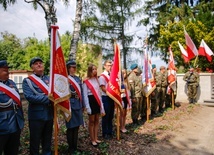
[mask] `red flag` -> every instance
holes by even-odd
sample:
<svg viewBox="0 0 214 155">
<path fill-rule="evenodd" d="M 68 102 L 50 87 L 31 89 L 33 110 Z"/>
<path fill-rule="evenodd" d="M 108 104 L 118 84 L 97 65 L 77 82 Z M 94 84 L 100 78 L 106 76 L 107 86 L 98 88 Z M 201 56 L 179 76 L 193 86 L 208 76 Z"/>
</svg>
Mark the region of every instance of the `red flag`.
<svg viewBox="0 0 214 155">
<path fill-rule="evenodd" d="M 213 54 L 212 50 L 210 49 L 204 41 L 203 39 L 202 39 L 199 49 L 198 54 L 202 56 L 206 56 L 207 60 L 210 62 L 212 61 L 212 57 L 211 57 Z"/>
<path fill-rule="evenodd" d="M 67 78 L 68 76 L 65 62 L 64 57 L 61 46 L 59 36 L 57 29 L 60 28 L 57 26 L 51 26 L 51 52 L 50 57 L 51 55 L 50 70 L 50 78 L 49 95 L 49 99 L 53 101 L 55 106 L 57 105 L 57 107 L 64 112 L 65 119 L 68 121 L 71 117 L 71 109 L 69 101 L 70 95 L 68 79 Z"/>
<path fill-rule="evenodd" d="M 195 45 L 192 40 L 188 34 L 185 29 L 184 29 L 186 44 L 186 52 L 187 50 L 189 60 L 190 60 L 196 56 L 198 55 L 198 51 Z"/>
<path fill-rule="evenodd" d="M 148 54 L 148 46 L 146 45 L 143 47 L 145 48 L 144 51 L 144 64 L 142 78 L 142 82 L 145 96 L 148 97 L 153 91 L 156 87 L 156 82 L 155 84 L 154 78 L 152 73 L 151 60 Z"/>
<path fill-rule="evenodd" d="M 178 44 L 181 51 L 182 55 L 183 58 L 185 63 L 189 62 L 191 60 L 188 58 L 188 54 L 181 44 L 180 44 L 178 40 Z"/>
<path fill-rule="evenodd" d="M 176 91 L 176 73 L 174 59 L 173 54 L 171 48 L 172 47 L 169 47 L 169 51 L 170 55 L 169 56 L 168 71 L 168 81 L 169 85 L 167 89 L 167 93 L 169 94 L 171 93 L 171 89 L 174 91 Z"/>
<path fill-rule="evenodd" d="M 109 97 L 113 99 L 115 103 L 117 103 L 120 109 L 122 109 L 122 102 L 120 88 L 120 83 L 119 85 L 120 79 L 119 81 L 120 75 L 120 50 L 118 45 L 116 43 L 114 46 L 114 62 L 112 68 L 110 77 L 107 87 L 106 92 Z"/>
</svg>

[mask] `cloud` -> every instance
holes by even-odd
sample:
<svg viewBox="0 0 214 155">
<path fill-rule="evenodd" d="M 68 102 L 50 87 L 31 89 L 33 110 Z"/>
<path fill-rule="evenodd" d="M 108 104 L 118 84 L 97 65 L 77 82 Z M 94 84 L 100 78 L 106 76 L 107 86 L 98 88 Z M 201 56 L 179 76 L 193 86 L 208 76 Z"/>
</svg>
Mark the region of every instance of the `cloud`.
<svg viewBox="0 0 214 155">
<path fill-rule="evenodd" d="M 12 5 L 11 4 L 5 12 L 3 9 L 0 9 L 0 21 L 1 25 L 0 28 L 0 32 L 8 31 L 8 32 L 16 35 L 17 37 L 22 39 L 27 37 L 31 37 L 35 36 L 38 40 L 43 40 L 47 38 L 48 38 L 48 34 L 46 25 L 45 14 L 41 7 L 39 5 L 37 10 L 34 10 L 33 7 L 31 3 L 27 3 L 23 1 L 20 1 Z M 75 14 L 75 1 L 71 1 L 73 2 L 70 2 L 69 7 L 67 7 L 61 2 L 56 3 L 57 13 L 56 11 L 58 21 L 57 25 L 59 26 L 59 30 L 60 34 L 64 34 L 67 31 L 73 32 L 73 24 L 72 20 L 74 20 Z"/>
</svg>

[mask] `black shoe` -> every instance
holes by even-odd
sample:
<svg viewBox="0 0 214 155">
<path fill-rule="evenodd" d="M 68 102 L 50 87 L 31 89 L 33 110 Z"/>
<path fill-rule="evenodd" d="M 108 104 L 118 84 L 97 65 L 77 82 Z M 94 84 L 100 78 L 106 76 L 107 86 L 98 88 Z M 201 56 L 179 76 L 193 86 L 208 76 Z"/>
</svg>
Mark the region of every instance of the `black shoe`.
<svg viewBox="0 0 214 155">
<path fill-rule="evenodd" d="M 159 109 L 159 112 L 162 113 L 165 111 L 163 109 Z"/>
<path fill-rule="evenodd" d="M 109 139 L 108 135 L 106 134 L 104 135 L 103 136 L 104 139 Z"/>
</svg>

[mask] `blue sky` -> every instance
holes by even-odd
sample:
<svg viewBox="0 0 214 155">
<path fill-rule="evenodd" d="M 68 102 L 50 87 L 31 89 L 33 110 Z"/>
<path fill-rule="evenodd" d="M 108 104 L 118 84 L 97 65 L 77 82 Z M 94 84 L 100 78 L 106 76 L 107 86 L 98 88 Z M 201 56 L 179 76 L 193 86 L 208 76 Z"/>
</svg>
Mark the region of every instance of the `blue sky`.
<svg viewBox="0 0 214 155">
<path fill-rule="evenodd" d="M 3 10 L 2 6 L 0 6 L 0 21 L 1 25 L 0 28 L 0 32 L 8 31 L 10 33 L 14 34 L 19 38 L 23 39 L 27 37 L 35 37 L 39 40 L 43 40 L 47 38 L 48 38 L 48 36 L 46 24 L 44 11 L 42 10 L 40 6 L 39 5 L 37 10 L 34 10 L 31 3 L 25 3 L 24 0 L 20 1 L 20 0 L 14 5 L 10 5 L 6 11 Z M 57 24 L 59 27 L 59 32 L 60 34 L 64 34 L 67 30 L 71 32 L 73 31 L 73 23 L 75 16 L 75 11 L 76 1 L 70 1 L 70 3 L 68 7 L 64 6 L 62 2 L 61 1 L 54 4 L 57 9 L 56 13 L 58 21 Z M 144 38 L 145 38 L 146 34 L 146 28 L 142 26 L 143 27 L 137 27 L 136 29 L 136 21 L 135 21 L 131 23 L 129 29 L 125 32 L 135 34 Z M 152 57 L 152 63 L 156 64 L 158 68 L 162 65 L 166 66 L 166 64 L 162 61 L 161 61 L 159 57 Z M 130 46 L 138 46 L 140 45 L 136 45 L 136 41 Z"/>
</svg>

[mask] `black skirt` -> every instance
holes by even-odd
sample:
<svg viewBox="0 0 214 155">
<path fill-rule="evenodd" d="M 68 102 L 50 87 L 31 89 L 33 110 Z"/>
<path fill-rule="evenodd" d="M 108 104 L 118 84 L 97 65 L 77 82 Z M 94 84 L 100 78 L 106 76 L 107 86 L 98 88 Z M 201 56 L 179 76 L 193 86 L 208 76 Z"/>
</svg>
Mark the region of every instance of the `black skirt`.
<svg viewBox="0 0 214 155">
<path fill-rule="evenodd" d="M 128 102 L 127 97 L 122 97 L 123 103 L 124 101 L 124 105 L 123 109 L 127 109 Z"/>
<path fill-rule="evenodd" d="M 95 97 L 93 96 L 95 95 L 88 95 L 90 108 L 91 108 L 91 115 L 98 114 L 100 114 L 100 107 Z"/>
</svg>

